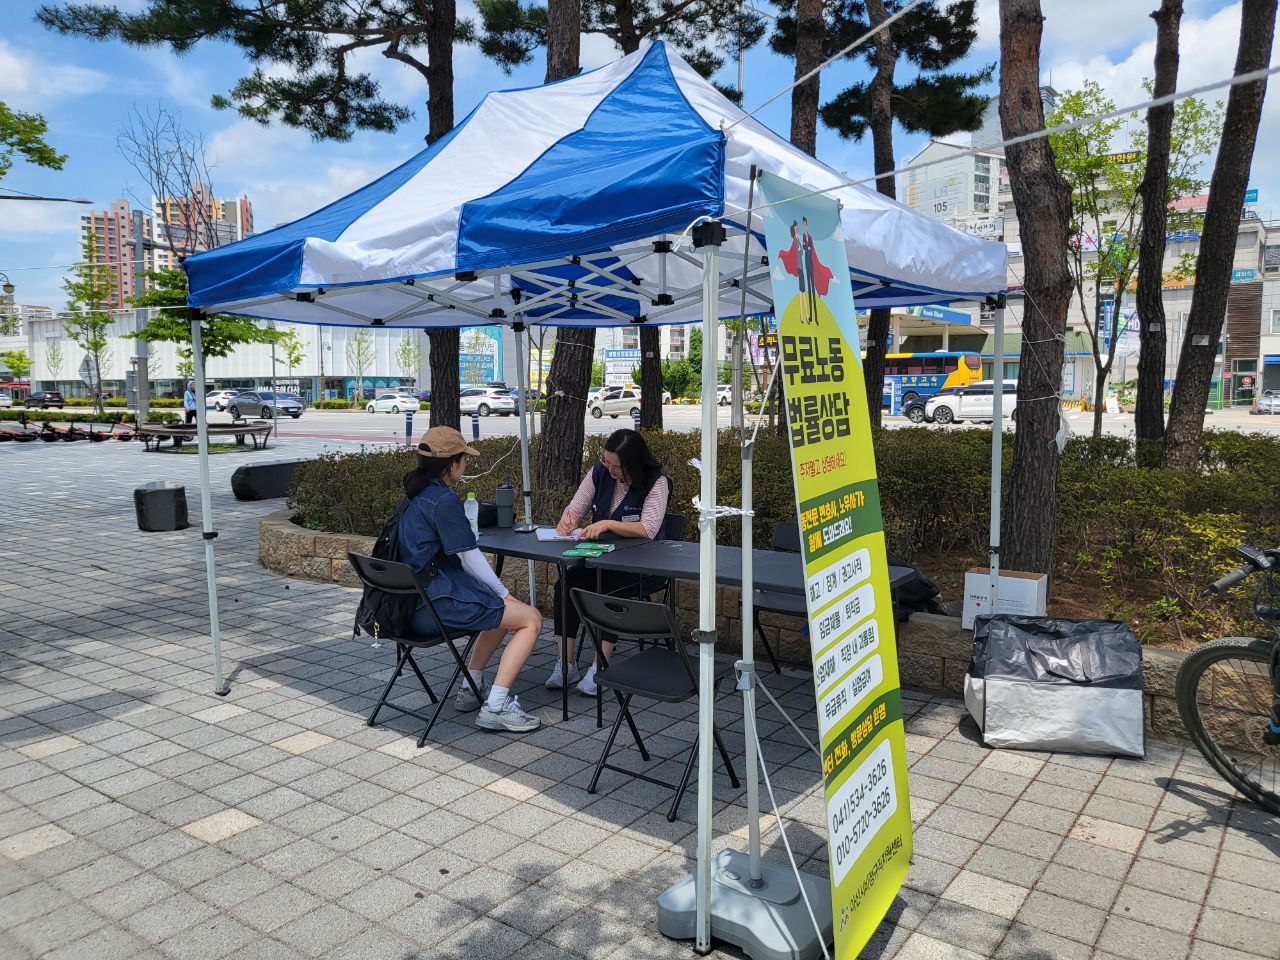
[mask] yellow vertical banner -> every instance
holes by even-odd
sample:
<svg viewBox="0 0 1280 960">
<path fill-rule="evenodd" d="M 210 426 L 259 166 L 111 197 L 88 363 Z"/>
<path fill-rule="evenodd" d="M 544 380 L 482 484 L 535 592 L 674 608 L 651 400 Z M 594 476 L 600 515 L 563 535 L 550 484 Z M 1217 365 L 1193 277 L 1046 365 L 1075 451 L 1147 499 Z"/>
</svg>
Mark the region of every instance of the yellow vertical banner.
<svg viewBox="0 0 1280 960">
<path fill-rule="evenodd" d="M 778 322 L 779 350 L 806 580 L 806 600 L 824 775 L 830 876 L 837 959 L 850 960 L 858 955 L 887 912 L 907 873 L 912 847 L 905 746 L 895 634 L 881 512 L 853 298 L 838 204 L 828 197 L 809 195 L 796 185 L 765 172 L 760 181 L 773 296 Z"/>
</svg>

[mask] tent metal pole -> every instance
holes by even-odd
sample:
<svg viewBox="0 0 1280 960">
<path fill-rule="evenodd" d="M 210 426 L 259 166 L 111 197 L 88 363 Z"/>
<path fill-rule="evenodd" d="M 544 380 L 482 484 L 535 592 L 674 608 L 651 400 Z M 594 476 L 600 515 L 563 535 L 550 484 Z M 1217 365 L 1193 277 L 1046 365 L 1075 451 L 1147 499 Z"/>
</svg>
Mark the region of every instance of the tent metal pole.
<svg viewBox="0 0 1280 960">
<path fill-rule="evenodd" d="M 1003 430 L 1002 421 L 1002 406 L 1004 371 L 1004 330 L 1006 297 L 1000 294 L 994 301 L 995 311 L 993 337 L 993 361 L 992 365 L 993 403 L 991 461 L 991 497 L 989 551 L 989 591 L 987 611 L 989 615 L 995 615 L 998 611 L 1001 539 L 1002 461 Z"/>
<path fill-rule="evenodd" d="M 213 528 L 209 466 L 207 407 L 202 400 L 205 394 L 205 373 L 201 339 L 202 313 L 197 309 L 189 309 L 189 315 L 196 396 L 198 460 L 202 518 L 202 534 L 205 558 L 211 644 L 213 657 L 214 693 L 221 696 L 228 695 L 230 689 L 224 678 L 222 665 L 214 543 L 217 535 Z"/>
<path fill-rule="evenodd" d="M 720 223 L 708 222 L 697 228 L 703 230 L 703 320 L 702 403 L 699 548 L 699 708 L 696 903 L 696 926 L 695 949 L 703 955 L 711 950 L 711 909 L 714 706 L 716 622 L 716 539 L 717 409 L 716 402 L 719 283 Z"/>
<path fill-rule="evenodd" d="M 521 315 L 518 315 L 512 326 L 515 337 L 515 343 L 517 374 L 517 398 L 521 460 L 521 477 L 525 525 L 533 525 L 530 473 L 527 398 L 526 400 L 528 365 L 526 357 L 524 337 L 526 329 Z M 530 605 L 536 607 L 537 603 L 534 561 L 530 560 L 528 564 L 529 591 Z"/>
</svg>

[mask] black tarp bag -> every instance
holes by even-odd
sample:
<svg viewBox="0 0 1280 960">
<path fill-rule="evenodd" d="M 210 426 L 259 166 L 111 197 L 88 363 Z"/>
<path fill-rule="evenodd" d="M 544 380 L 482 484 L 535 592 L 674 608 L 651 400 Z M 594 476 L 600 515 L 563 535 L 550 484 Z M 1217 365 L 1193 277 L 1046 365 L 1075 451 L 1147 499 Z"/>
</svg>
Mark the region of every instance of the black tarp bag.
<svg viewBox="0 0 1280 960">
<path fill-rule="evenodd" d="M 1129 626 L 1119 621 L 1004 615 L 976 618 L 972 660 L 965 682 L 964 699 L 988 746 L 1143 757 L 1145 748 L 1142 648 Z"/>
</svg>

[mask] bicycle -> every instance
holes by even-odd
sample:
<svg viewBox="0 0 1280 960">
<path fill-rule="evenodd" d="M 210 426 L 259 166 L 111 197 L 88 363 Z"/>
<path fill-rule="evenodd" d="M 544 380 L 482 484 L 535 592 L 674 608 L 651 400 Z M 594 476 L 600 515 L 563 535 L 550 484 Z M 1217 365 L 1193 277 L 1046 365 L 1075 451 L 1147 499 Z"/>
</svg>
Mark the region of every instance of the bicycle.
<svg viewBox="0 0 1280 960">
<path fill-rule="evenodd" d="M 1194 744 L 1222 777 L 1251 802 L 1272 813 L 1280 814 L 1280 548 L 1260 550 L 1242 544 L 1237 550 L 1248 562 L 1210 585 L 1201 596 L 1223 593 L 1256 574 L 1265 575 L 1255 600 L 1254 615 L 1271 629 L 1275 636 L 1269 640 L 1230 636 L 1209 642 L 1190 654 L 1179 670 L 1176 683 L 1176 699 L 1181 718 Z"/>
</svg>

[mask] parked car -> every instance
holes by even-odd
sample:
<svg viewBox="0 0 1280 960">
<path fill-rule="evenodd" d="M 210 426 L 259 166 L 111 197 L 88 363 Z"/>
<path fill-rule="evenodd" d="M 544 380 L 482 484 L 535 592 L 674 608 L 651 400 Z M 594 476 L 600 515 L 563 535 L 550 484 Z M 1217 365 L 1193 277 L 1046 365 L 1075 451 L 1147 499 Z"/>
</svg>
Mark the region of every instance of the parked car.
<svg viewBox="0 0 1280 960">
<path fill-rule="evenodd" d="M 225 411 L 236 395 L 236 391 L 226 390 L 214 390 L 207 394 L 205 400 L 206 407 L 219 411 Z"/>
<path fill-rule="evenodd" d="M 991 422 L 993 418 L 994 381 L 982 381 L 960 388 L 944 388 L 931 395 L 926 402 L 926 419 L 944 424 L 966 420 Z M 1017 382 L 1013 380 L 1003 380 L 1002 417 L 1015 417 Z"/>
<path fill-rule="evenodd" d="M 595 398 L 590 400 L 588 411 L 593 418 L 600 418 L 605 415 L 615 418 L 624 414 L 634 418 L 639 415 L 641 400 L 639 391 L 631 389 L 622 388 L 602 390 Z"/>
<path fill-rule="evenodd" d="M 476 387 L 463 390 L 459 396 L 460 412 L 465 415 L 477 414 L 483 417 L 495 413 L 506 416 L 516 413 L 516 404 L 510 393 L 509 389 L 497 387 Z"/>
<path fill-rule="evenodd" d="M 420 407 L 419 401 L 411 395 L 407 396 L 396 393 L 382 393 L 377 398 L 366 405 L 366 411 L 370 413 L 383 412 L 387 413 L 398 414 L 406 410 L 418 411 Z"/>
<path fill-rule="evenodd" d="M 724 406 L 729 405 L 732 401 L 732 388 L 730 384 L 721 384 L 717 386 L 717 406 Z"/>
<path fill-rule="evenodd" d="M 430 403 L 431 401 L 432 392 L 429 388 L 421 391 L 416 395 L 421 403 Z"/>
<path fill-rule="evenodd" d="M 0 409 L 9 408 L 13 407 L 13 399 L 9 394 L 0 392 Z"/>
<path fill-rule="evenodd" d="M 51 408 L 64 409 L 65 401 L 61 393 L 57 391 L 37 391 L 28 395 L 24 402 L 24 407 L 46 409 Z"/>
<path fill-rule="evenodd" d="M 541 397 L 541 393 L 538 389 L 526 388 L 525 393 L 525 400 L 527 404 L 535 404 Z M 513 388 L 509 393 L 513 401 L 518 403 L 519 397 L 519 388 Z"/>
<path fill-rule="evenodd" d="M 932 418 L 928 414 L 926 401 L 918 397 L 903 406 L 902 413 L 910 422 L 915 423 L 932 422 Z"/>
<path fill-rule="evenodd" d="M 1255 409 L 1258 414 L 1280 414 L 1280 390 L 1273 390 L 1265 390 L 1261 396 L 1257 399 Z"/>
<path fill-rule="evenodd" d="M 232 398 L 228 406 L 229 412 L 233 418 L 261 416 L 266 419 L 272 419 L 277 412 L 281 415 L 286 415 L 296 419 L 302 415 L 303 406 L 300 400 L 283 393 L 274 393 L 270 391 L 245 391 Z"/>
</svg>

